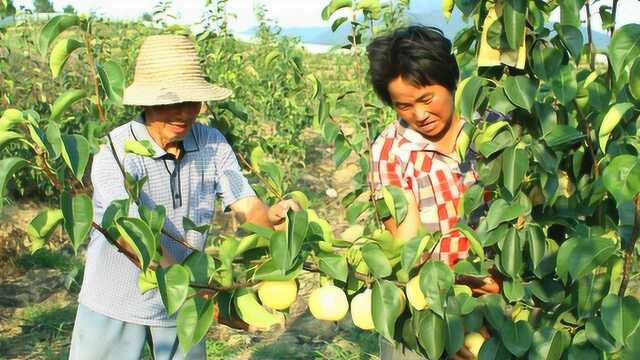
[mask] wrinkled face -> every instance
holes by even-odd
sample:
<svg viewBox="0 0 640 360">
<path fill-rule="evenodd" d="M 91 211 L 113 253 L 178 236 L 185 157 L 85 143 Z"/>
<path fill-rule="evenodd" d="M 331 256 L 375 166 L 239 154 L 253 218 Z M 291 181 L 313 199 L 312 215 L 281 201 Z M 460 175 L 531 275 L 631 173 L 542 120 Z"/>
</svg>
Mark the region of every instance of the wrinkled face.
<svg viewBox="0 0 640 360">
<path fill-rule="evenodd" d="M 388 83 L 388 89 L 392 102 L 392 106 L 399 116 L 403 118 L 412 128 L 421 134 L 427 139 L 431 141 L 438 141 L 447 133 L 454 117 L 454 99 L 452 94 L 446 87 L 439 85 L 416 86 L 406 81 L 400 76 Z"/>
<path fill-rule="evenodd" d="M 188 133 L 201 109 L 201 102 L 184 102 L 176 104 L 154 106 L 145 108 L 145 123 L 151 133 L 160 138 L 164 144 L 182 140 Z"/>
</svg>

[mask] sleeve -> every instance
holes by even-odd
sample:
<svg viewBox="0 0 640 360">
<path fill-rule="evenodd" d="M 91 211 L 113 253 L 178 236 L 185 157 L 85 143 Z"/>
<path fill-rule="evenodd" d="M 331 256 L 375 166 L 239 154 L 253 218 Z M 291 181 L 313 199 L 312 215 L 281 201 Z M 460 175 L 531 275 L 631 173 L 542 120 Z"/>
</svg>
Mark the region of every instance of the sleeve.
<svg viewBox="0 0 640 360">
<path fill-rule="evenodd" d="M 403 178 L 402 173 L 403 167 L 399 158 L 392 153 L 393 138 L 380 138 L 374 142 L 372 149 L 372 168 L 369 173 L 369 181 L 373 190 L 373 199 L 378 200 L 383 198 L 382 191 L 382 186 L 396 186 L 407 190 L 411 190 L 407 180 Z"/>
<path fill-rule="evenodd" d="M 91 170 L 91 181 L 93 188 L 93 197 L 94 219 L 96 223 L 100 224 L 105 211 L 114 200 L 127 199 L 130 198 L 124 186 L 124 179 L 115 158 L 108 144 L 102 146 L 100 150 L 94 157 Z M 137 178 L 140 178 L 141 174 L 140 168 L 132 161 L 128 161 L 125 165 L 125 171 Z M 129 209 L 129 217 L 139 217 L 136 203 L 132 203 Z"/>
<path fill-rule="evenodd" d="M 223 204 L 225 210 L 228 210 L 229 206 L 239 200 L 246 197 L 256 196 L 247 179 L 243 174 L 233 150 L 224 137 L 219 131 L 215 130 L 214 135 L 217 148 L 214 161 L 217 169 L 216 176 L 216 193 L 221 196 Z"/>
</svg>

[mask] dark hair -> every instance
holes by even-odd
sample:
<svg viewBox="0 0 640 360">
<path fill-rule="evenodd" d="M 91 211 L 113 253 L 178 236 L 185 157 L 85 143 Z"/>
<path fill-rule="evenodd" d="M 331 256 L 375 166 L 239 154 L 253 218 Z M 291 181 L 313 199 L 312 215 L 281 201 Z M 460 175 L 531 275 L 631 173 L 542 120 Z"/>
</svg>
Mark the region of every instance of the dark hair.
<svg viewBox="0 0 640 360">
<path fill-rule="evenodd" d="M 435 27 L 416 25 L 397 29 L 393 33 L 375 38 L 367 47 L 367 53 L 370 65 L 369 70 L 369 77 L 375 91 L 382 101 L 391 106 L 391 99 L 388 90 L 388 84 L 399 76 L 414 85 L 419 86 L 433 85 L 437 84 L 445 87 L 454 94 L 459 77 L 459 70 L 457 62 L 451 51 L 452 44 L 443 34 L 441 30 Z"/>
</svg>

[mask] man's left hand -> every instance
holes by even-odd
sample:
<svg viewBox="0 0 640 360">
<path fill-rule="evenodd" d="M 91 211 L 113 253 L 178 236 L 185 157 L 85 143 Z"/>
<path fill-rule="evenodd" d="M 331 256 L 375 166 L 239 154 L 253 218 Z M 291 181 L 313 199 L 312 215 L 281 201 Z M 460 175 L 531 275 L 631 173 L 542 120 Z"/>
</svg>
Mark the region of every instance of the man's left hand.
<svg viewBox="0 0 640 360">
<path fill-rule="evenodd" d="M 275 204 L 269 208 L 268 213 L 268 219 L 274 226 L 277 230 L 284 222 L 287 217 L 288 210 L 299 211 L 301 207 L 293 200 L 289 199 L 287 200 L 283 200 Z"/>
</svg>

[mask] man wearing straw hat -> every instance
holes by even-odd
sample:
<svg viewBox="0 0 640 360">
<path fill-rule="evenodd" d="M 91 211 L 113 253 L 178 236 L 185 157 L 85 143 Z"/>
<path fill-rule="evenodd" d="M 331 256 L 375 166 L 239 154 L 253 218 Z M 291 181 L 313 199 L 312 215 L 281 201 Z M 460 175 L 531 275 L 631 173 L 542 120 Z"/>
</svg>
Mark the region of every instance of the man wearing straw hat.
<svg viewBox="0 0 640 360">
<path fill-rule="evenodd" d="M 125 90 L 123 104 L 141 106 L 143 110 L 138 117 L 111 131 L 107 142 L 93 159 L 92 172 L 94 221 L 100 225 L 104 212 L 113 200 L 128 198 L 119 166 L 138 179 L 148 177 L 140 193 L 140 204 L 150 208 L 162 206 L 167 210 L 164 231 L 183 239 L 198 250 L 204 247 L 207 236 L 196 231 L 184 231 L 182 218 L 187 217 L 197 224 L 208 224 L 212 221 L 216 197 L 221 196 L 224 207 L 233 210 L 242 220 L 264 226 L 274 226 L 282 223 L 289 209 L 298 209 L 294 201 L 286 200 L 268 208 L 258 199 L 242 173 L 232 149 L 218 130 L 194 122 L 203 102 L 221 100 L 231 95 L 231 90 L 207 83 L 204 79 L 193 42 L 186 37 L 175 35 L 149 36 L 144 42 L 138 55 L 133 83 Z M 139 268 L 107 241 L 100 232 L 93 231 L 87 252 L 84 276 L 70 349 L 70 359 L 140 359 L 145 343 L 149 343 L 155 359 L 206 359 L 204 341 L 192 347 L 188 355 L 182 352 L 177 339 L 175 317 L 168 316 L 157 288 L 142 294 L 138 288 Z M 159 265 L 166 266 L 184 260 L 191 250 L 163 235 L 162 248 L 164 256 Z M 145 157 L 124 153 L 124 142 L 130 139 L 150 141 L 154 151 L 153 157 Z M 138 206 L 132 203 L 128 216 L 138 216 Z"/>
</svg>

